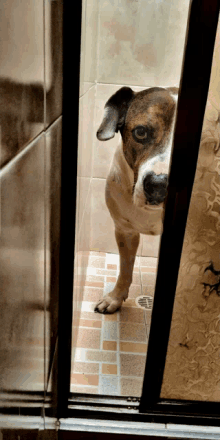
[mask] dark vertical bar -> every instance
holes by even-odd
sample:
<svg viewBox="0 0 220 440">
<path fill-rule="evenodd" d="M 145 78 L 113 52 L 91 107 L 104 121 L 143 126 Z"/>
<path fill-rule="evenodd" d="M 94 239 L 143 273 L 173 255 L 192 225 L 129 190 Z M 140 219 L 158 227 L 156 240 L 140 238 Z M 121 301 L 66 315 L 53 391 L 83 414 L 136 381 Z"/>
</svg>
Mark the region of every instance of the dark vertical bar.
<svg viewBox="0 0 220 440">
<path fill-rule="evenodd" d="M 63 114 L 63 132 L 61 162 L 61 204 L 59 269 L 59 305 L 58 328 L 57 395 L 57 418 L 65 417 L 70 389 L 71 355 L 72 315 L 73 289 L 73 272 L 75 227 L 76 175 L 78 132 L 79 85 L 80 48 L 81 36 L 81 20 L 82 2 L 72 2 L 68 0 L 64 0 L 63 19 Z"/>
<path fill-rule="evenodd" d="M 217 25 L 218 21 L 220 0 L 192 0 L 190 6 L 183 66 L 182 71 L 180 92 L 177 111 L 177 116 L 174 139 L 174 146 L 169 181 L 169 188 L 164 221 L 164 230 L 161 241 L 158 270 L 147 358 L 140 408 L 140 412 L 144 412 L 159 401 L 169 337 L 176 286 L 188 211 L 196 167 L 205 108 L 207 99 Z"/>
</svg>

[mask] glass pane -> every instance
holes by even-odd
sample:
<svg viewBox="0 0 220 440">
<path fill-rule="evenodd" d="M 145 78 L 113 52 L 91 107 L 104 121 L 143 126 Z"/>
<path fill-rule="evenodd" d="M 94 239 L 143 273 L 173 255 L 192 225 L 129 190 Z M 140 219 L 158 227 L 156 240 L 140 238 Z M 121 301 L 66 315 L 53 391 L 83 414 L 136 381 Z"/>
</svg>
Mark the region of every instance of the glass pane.
<svg viewBox="0 0 220 440">
<path fill-rule="evenodd" d="M 218 25 L 207 104 L 204 120 L 196 172 L 186 228 L 179 272 L 166 363 L 161 394 L 161 398 L 213 401 L 220 401 L 220 323 L 219 319 L 220 283 L 220 233 L 220 154 L 219 143 L 220 129 L 219 122 L 220 100 L 219 75 L 220 69 L 220 25 Z"/>
<path fill-rule="evenodd" d="M 175 106 L 177 98 L 174 88 L 179 85 L 189 4 L 189 0 L 173 2 L 163 0 L 159 2 L 114 1 L 84 0 L 83 4 L 82 17 L 81 72 L 79 116 L 77 210 L 76 215 L 76 249 L 74 274 L 73 339 L 71 391 L 76 392 L 128 396 L 140 396 L 142 387 L 157 267 L 157 259 L 160 240 L 160 227 L 155 231 L 153 224 L 161 224 L 159 219 L 162 212 L 161 200 L 156 201 L 160 206 L 153 206 L 155 199 L 145 200 L 135 220 L 130 217 L 135 206 L 134 199 L 127 211 L 127 218 L 120 221 L 124 214 L 122 206 L 132 195 L 132 189 L 142 172 L 139 166 L 143 157 L 145 133 L 151 149 L 154 144 L 164 147 L 172 144 L 171 127 L 175 119 Z M 117 246 L 113 218 L 118 229 L 128 230 L 127 245 L 122 263 L 123 281 L 128 288 L 130 274 L 127 267 L 134 262 L 133 277 L 128 297 L 119 310 L 106 310 L 114 313 L 104 313 L 105 303 L 98 307 L 99 313 L 93 313 L 98 301 L 114 290 L 119 274 L 119 249 L 125 248 L 124 239 L 119 234 Z M 96 139 L 96 133 L 102 123 L 105 104 L 117 92 L 114 102 L 122 111 L 112 132 L 103 138 Z M 115 183 L 124 180 L 124 186 L 117 189 L 119 216 L 112 211 L 111 201 L 106 207 L 105 190 L 112 160 L 117 148 L 115 167 Z M 130 115 L 140 115 L 131 124 L 141 125 L 135 140 L 123 134 L 124 150 L 119 152 L 121 136 L 117 129 L 117 124 L 129 127 L 123 118 L 128 117 L 131 103 L 129 97 L 139 96 L 131 110 Z M 159 184 L 159 193 L 167 177 L 163 169 L 164 164 L 168 173 L 170 148 L 169 153 L 163 163 L 159 160 L 146 162 L 146 173 L 163 174 L 163 180 Z M 165 112 L 169 113 L 168 126 L 160 128 L 160 110 L 165 124 Z M 131 236 L 129 226 L 132 221 L 137 222 L 132 231 L 136 233 Z M 124 99 L 120 92 L 123 85 L 127 87 Z M 138 183 L 135 198 L 138 206 L 138 186 L 144 187 Z M 123 287 L 119 277 L 120 285 L 118 291 L 122 295 Z M 158 93 L 152 87 L 163 87 Z M 145 159 L 153 157 L 153 149 L 150 155 L 146 155 Z M 137 249 L 137 253 L 132 255 L 130 249 Z M 148 127 L 148 131 L 143 131 L 143 125 Z M 113 198 L 114 184 L 110 191 Z M 152 221 L 149 227 L 148 213 Z M 115 113 L 111 106 L 113 121 Z M 170 86 L 174 89 L 164 90 Z"/>
<path fill-rule="evenodd" d="M 1 195 L 0 278 L 1 287 L 0 302 L 0 315 L 1 345 L 0 360 L 1 392 L 12 390 L 17 392 L 26 391 L 44 391 L 44 281 L 45 259 L 44 236 L 45 232 L 44 213 L 44 136 L 41 136 L 30 148 L 7 165 L 1 172 Z"/>
<path fill-rule="evenodd" d="M 40 407 L 48 385 L 57 336 L 58 302 L 58 276 L 60 197 L 60 162 L 62 135 L 62 121 L 60 116 L 62 112 L 62 0 L 40 0 L 34 1 L 11 0 L 0 2 L 0 15 L 1 19 L 0 40 L 1 61 L 0 66 L 0 329 L 1 333 L 0 352 L 0 395 L 4 405 L 8 405 L 9 394 L 11 400 L 30 391 L 39 391 Z"/>
</svg>

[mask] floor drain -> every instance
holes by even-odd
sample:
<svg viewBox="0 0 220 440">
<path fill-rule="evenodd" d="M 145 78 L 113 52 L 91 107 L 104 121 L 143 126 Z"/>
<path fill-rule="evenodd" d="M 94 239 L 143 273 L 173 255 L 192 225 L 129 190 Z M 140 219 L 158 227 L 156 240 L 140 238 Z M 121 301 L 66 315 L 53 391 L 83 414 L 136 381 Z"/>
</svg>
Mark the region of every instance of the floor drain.
<svg viewBox="0 0 220 440">
<path fill-rule="evenodd" d="M 136 301 L 137 306 L 144 309 L 152 310 L 153 306 L 153 297 L 149 296 L 141 296 L 137 297 L 135 301 Z"/>
</svg>

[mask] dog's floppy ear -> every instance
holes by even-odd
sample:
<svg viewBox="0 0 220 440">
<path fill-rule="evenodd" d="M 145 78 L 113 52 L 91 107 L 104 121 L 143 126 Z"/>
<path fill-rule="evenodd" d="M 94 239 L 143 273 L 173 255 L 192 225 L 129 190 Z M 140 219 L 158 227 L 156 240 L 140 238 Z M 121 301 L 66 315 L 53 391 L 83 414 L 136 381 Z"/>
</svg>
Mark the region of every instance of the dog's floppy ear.
<svg viewBox="0 0 220 440">
<path fill-rule="evenodd" d="M 105 141 L 110 139 L 114 137 L 115 133 L 123 126 L 128 108 L 132 99 L 135 94 L 130 87 L 123 87 L 117 91 L 107 102 L 105 106 L 105 110 L 103 120 L 97 132 L 97 138 L 101 141 Z"/>
</svg>

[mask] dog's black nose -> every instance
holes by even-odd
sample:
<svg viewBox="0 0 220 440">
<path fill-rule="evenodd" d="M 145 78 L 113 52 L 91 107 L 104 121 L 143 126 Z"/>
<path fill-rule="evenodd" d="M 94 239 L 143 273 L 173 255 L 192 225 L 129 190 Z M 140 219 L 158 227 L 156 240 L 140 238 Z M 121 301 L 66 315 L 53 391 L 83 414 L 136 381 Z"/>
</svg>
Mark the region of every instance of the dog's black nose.
<svg viewBox="0 0 220 440">
<path fill-rule="evenodd" d="M 167 192 L 168 177 L 166 174 L 162 174 L 156 175 L 153 171 L 148 173 L 145 177 L 143 182 L 144 190 L 145 195 L 147 200 L 150 204 L 155 205 L 162 203 L 165 199 Z"/>
</svg>

